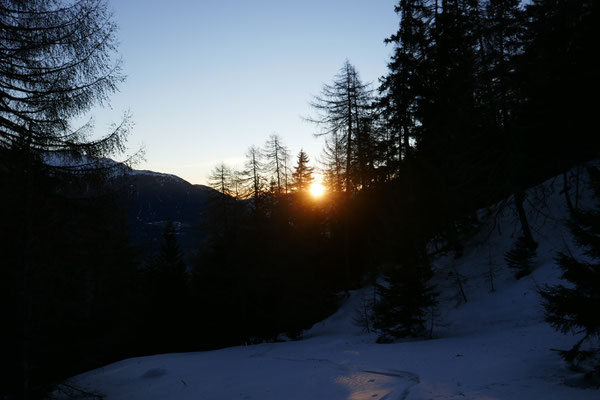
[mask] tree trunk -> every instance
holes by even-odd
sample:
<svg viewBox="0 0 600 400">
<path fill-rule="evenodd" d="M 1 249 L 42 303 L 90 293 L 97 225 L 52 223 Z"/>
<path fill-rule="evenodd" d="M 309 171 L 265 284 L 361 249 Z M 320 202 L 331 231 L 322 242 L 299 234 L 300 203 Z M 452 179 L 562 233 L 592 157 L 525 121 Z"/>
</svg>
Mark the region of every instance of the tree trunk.
<svg viewBox="0 0 600 400">
<path fill-rule="evenodd" d="M 575 210 L 574 209 L 570 196 L 570 186 L 568 180 L 567 172 L 563 172 L 563 190 L 569 212 L 571 213 Z"/>
<path fill-rule="evenodd" d="M 349 100 L 348 109 L 348 124 L 347 133 L 346 166 L 346 191 L 349 192 L 352 190 L 351 169 L 352 147 L 352 114 L 351 109 L 350 94 L 348 94 L 348 102 Z"/>
<path fill-rule="evenodd" d="M 25 152 L 23 206 L 23 223 L 24 233 L 23 237 L 22 270 L 22 332 L 23 336 L 21 342 L 23 377 L 22 395 L 24 400 L 28 400 L 32 397 L 31 386 L 31 367 L 30 363 L 31 353 L 31 315 L 32 311 L 30 283 L 32 268 L 33 234 L 33 193 L 34 189 L 33 174 L 33 161 L 30 154 L 29 145 L 28 143 Z"/>
<path fill-rule="evenodd" d="M 523 190 L 517 190 L 514 194 L 514 201 L 521 225 L 523 237 L 525 238 L 526 242 L 530 248 L 535 249 L 538 245 L 533 238 L 531 231 L 523 205 L 525 195 Z"/>
</svg>

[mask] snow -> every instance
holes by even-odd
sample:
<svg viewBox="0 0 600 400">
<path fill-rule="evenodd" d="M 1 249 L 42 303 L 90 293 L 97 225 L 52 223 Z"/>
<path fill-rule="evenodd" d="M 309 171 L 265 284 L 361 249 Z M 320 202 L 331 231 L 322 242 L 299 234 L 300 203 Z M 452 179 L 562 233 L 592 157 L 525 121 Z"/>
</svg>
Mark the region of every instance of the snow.
<svg viewBox="0 0 600 400">
<path fill-rule="evenodd" d="M 434 338 L 429 340 L 410 340 L 389 344 L 375 344 L 376 334 L 366 333 L 352 323 L 362 296 L 369 296 L 372 289 L 367 288 L 352 292 L 337 312 L 305 333 L 304 340 L 243 346 L 205 352 L 158 355 L 124 360 L 72 378 L 71 383 L 107 396 L 107 400 L 200 399 L 378 399 L 382 400 L 469 399 L 475 400 L 562 399 L 599 399 L 598 389 L 573 387 L 566 383 L 577 381 L 578 373 L 570 371 L 554 349 L 569 349 L 577 339 L 558 333 L 545 323 L 537 289 L 540 285 L 557 283 L 560 274 L 552 259 L 557 251 L 571 246 L 569 235 L 562 222 L 566 216 L 559 180 L 547 182 L 529 193 L 528 211 L 539 246 L 536 270 L 531 275 L 517 281 L 505 265 L 503 255 L 511 246 L 519 232 L 514 214 L 508 210 L 500 215 L 497 224 L 488 219 L 480 231 L 465 248 L 464 256 L 455 260 L 452 254 L 440 256 L 435 260 L 436 274 L 434 281 L 440 293 L 440 315 L 435 322 Z M 458 272 L 468 301 L 464 302 L 456 281 Z M 495 291 L 491 291 L 489 269 L 494 271 Z M 541 193 L 546 197 L 546 207 L 536 196 Z"/>
<path fill-rule="evenodd" d="M 157 177 L 167 179 L 174 180 L 188 183 L 185 180 L 175 175 L 171 174 L 163 173 L 147 170 L 143 170 L 129 169 L 128 172 L 129 175 L 140 175 Z"/>
<path fill-rule="evenodd" d="M 181 178 L 172 174 L 163 173 L 147 170 L 137 170 L 130 167 L 124 163 L 113 160 L 109 158 L 93 158 L 85 156 L 74 156 L 66 152 L 49 152 L 44 155 L 43 161 L 47 166 L 67 168 L 73 170 L 104 169 L 109 170 L 109 177 L 114 178 L 125 176 L 148 176 L 187 183 L 189 183 Z"/>
</svg>

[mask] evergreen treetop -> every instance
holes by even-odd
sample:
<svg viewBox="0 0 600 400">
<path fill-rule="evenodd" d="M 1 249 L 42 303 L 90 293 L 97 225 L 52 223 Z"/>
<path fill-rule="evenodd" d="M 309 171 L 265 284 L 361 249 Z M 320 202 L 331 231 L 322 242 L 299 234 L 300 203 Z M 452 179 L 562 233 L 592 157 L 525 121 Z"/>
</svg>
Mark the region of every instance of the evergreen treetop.
<svg viewBox="0 0 600 400">
<path fill-rule="evenodd" d="M 309 158 L 307 154 L 301 149 L 297 158 L 297 164 L 294 171 L 292 175 L 293 179 L 293 183 L 295 190 L 299 192 L 307 190 L 314 180 L 313 176 L 313 172 L 314 168 L 309 166 Z"/>
<path fill-rule="evenodd" d="M 594 191 L 597 204 L 592 210 L 574 210 L 568 224 L 577 245 L 582 251 L 583 256 L 577 259 L 571 254 L 559 252 L 556 260 L 562 271 L 562 278 L 569 283 L 552 286 L 547 286 L 540 291 L 543 298 L 546 315 L 546 321 L 562 333 L 572 333 L 578 335 L 582 335 L 579 341 L 569 350 L 561 351 L 561 355 L 567 361 L 574 364 L 591 361 L 591 367 L 595 369 L 595 373 L 600 377 L 600 312 L 600 245 L 600 171 L 595 168 L 590 168 L 591 185 Z M 586 349 L 581 348 L 585 344 L 590 346 Z"/>
</svg>

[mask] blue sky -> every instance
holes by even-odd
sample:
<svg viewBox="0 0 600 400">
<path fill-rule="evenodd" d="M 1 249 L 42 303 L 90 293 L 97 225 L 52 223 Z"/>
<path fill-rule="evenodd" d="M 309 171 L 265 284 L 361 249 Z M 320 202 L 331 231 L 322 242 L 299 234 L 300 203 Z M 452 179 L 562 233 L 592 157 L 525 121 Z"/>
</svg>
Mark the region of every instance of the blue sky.
<svg viewBox="0 0 600 400">
<path fill-rule="evenodd" d="M 375 82 L 385 73 L 392 47 L 384 45 L 383 40 L 397 30 L 398 18 L 393 10 L 396 0 L 247 1 L 185 0 L 156 1 L 152 0 L 109 0 L 120 29 L 118 35 L 127 81 L 120 86 L 120 92 L 112 96 L 110 107 L 92 110 L 98 132 L 103 132 L 111 121 L 118 121 L 125 109 L 131 111 L 135 125 L 129 140 L 131 152 L 144 145 L 147 159 L 136 167 L 175 174 L 193 183 L 205 184 L 211 168 L 222 160 L 232 166 L 241 165 L 247 148 L 252 144 L 262 146 L 270 134 L 278 133 L 295 154 L 303 147 L 314 162 L 322 149 L 322 139 L 313 138 L 316 128 L 300 118 L 311 113 L 308 103 L 313 95 L 318 94 L 323 84 L 330 82 L 347 57 L 357 68 L 363 80 Z"/>
</svg>

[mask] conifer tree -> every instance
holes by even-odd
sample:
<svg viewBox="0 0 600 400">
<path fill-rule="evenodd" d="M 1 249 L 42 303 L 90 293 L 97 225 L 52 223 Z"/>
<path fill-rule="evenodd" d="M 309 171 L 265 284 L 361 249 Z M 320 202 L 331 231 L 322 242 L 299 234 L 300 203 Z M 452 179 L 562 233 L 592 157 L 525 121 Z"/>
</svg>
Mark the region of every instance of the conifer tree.
<svg viewBox="0 0 600 400">
<path fill-rule="evenodd" d="M 261 197 L 263 193 L 265 184 L 265 179 L 263 175 L 264 167 L 262 160 L 263 155 L 259 148 L 252 146 L 247 150 L 245 168 L 243 173 L 244 177 L 244 182 L 247 188 L 248 195 L 253 199 L 255 211 L 259 211 L 260 207 Z"/>
<path fill-rule="evenodd" d="M 474 139 L 476 124 L 474 118 L 477 114 L 475 110 L 475 73 L 476 67 L 475 58 L 477 10 L 470 0 L 443 0 L 435 11 L 435 17 L 431 31 L 432 45 L 427 47 L 427 66 L 430 70 L 426 93 L 421 112 L 421 122 L 424 130 L 421 141 L 422 150 L 426 153 L 429 160 L 448 176 L 449 183 L 454 186 L 458 180 L 471 178 L 472 166 L 464 164 L 467 150 L 471 151 L 479 141 L 468 143 Z"/>
<path fill-rule="evenodd" d="M 289 159 L 289 151 L 282 142 L 282 139 L 276 134 L 272 134 L 267 141 L 264 149 L 262 153 L 265 159 L 265 167 L 272 176 L 275 185 L 276 193 L 279 194 L 287 192 L 288 186 L 288 176 L 287 163 Z"/>
<path fill-rule="evenodd" d="M 231 171 L 230 178 L 231 196 L 237 200 L 243 199 L 245 197 L 244 188 L 244 179 L 243 172 L 237 169 L 234 169 Z"/>
<path fill-rule="evenodd" d="M 515 271 L 515 278 L 519 279 L 530 274 L 534 267 L 534 258 L 536 254 L 535 248 L 533 248 L 528 240 L 523 236 L 519 236 L 512 249 L 506 252 L 504 256 L 506 262 L 509 267 Z"/>
<path fill-rule="evenodd" d="M 382 340 L 388 340 L 387 336 L 398 337 L 416 337 L 431 334 L 431 326 L 427 326 L 431 310 L 437 303 L 436 294 L 429 282 L 432 276 L 432 272 L 426 256 L 423 252 L 422 254 L 415 254 L 411 257 L 403 256 L 403 260 L 399 263 L 389 267 L 383 272 L 384 284 L 376 284 L 378 296 L 374 309 L 377 316 L 377 323 L 373 326 L 383 332 Z"/>
<path fill-rule="evenodd" d="M 335 133 L 342 135 L 345 146 L 345 155 L 344 182 L 346 191 L 354 190 L 362 178 L 357 168 L 358 152 L 367 147 L 365 141 L 372 139 L 365 133 L 361 131 L 363 118 L 368 118 L 372 100 L 372 95 L 368 84 L 362 83 L 356 68 L 348 60 L 335 77 L 333 83 L 324 85 L 321 94 L 315 97 L 311 104 L 316 113 L 314 117 L 306 118 L 322 128 L 318 135 L 331 135 Z M 365 157 L 362 153 L 359 157 Z"/>
<path fill-rule="evenodd" d="M 214 167 L 209 178 L 209 185 L 215 190 L 210 192 L 210 196 L 207 205 L 203 210 L 204 219 L 203 217 L 204 224 L 213 239 L 219 238 L 224 240 L 231 239 L 231 235 L 235 234 L 244 215 L 246 210 L 245 202 L 240 201 L 248 198 L 251 191 L 248 186 L 249 182 L 248 177 L 245 172 L 237 170 L 233 170 L 223 163 Z"/>
<path fill-rule="evenodd" d="M 59 190 L 69 193 L 72 187 L 61 187 L 56 178 L 60 175 L 70 183 L 75 182 L 74 174 L 93 170 L 98 167 L 98 157 L 122 152 L 130 123 L 127 117 L 105 136 L 94 140 L 90 139 L 91 123 L 75 126 L 73 121 L 84 116 L 92 107 L 107 103 L 110 96 L 124 79 L 117 53 L 116 25 L 105 0 L 1 0 L 0 5 L 0 167 L 3 179 L 15 180 L 10 193 L 18 199 L 16 208 L 11 211 L 19 215 L 20 222 L 15 227 L 19 245 L 11 251 L 20 253 L 7 268 L 14 272 L 15 294 L 10 299 L 16 310 L 14 324 L 18 324 L 21 331 L 12 344 L 19 349 L 19 365 L 11 365 L 18 376 L 8 385 L 1 384 L 2 389 L 19 385 L 14 397 L 26 399 L 43 395 L 48 377 L 54 373 L 44 364 L 45 358 L 55 356 L 55 349 L 34 350 L 39 343 L 48 339 L 48 333 L 35 329 L 42 322 L 33 318 L 40 315 L 33 311 L 39 301 L 39 288 L 49 281 L 42 278 L 48 252 L 43 254 L 44 244 L 39 242 L 39 237 L 56 238 L 65 232 L 55 231 L 57 225 L 52 220 L 58 210 L 65 211 L 66 207 L 49 207 Z M 51 167 L 43 163 L 50 153 L 61 154 L 68 153 L 74 157 L 87 156 L 87 166 L 75 169 Z M 72 277 L 66 272 L 56 270 L 56 282 L 69 281 Z M 72 248 L 59 255 L 66 267 L 68 260 L 78 249 Z M 65 303 L 46 303 L 50 314 L 61 310 Z M 64 197 L 61 204 L 73 204 Z M 56 368 L 63 373 L 65 368 Z"/>
<path fill-rule="evenodd" d="M 168 221 L 163 231 L 163 238 L 159 254 L 155 261 L 146 272 L 147 278 L 147 287 L 153 323 L 149 333 L 152 337 L 154 351 L 172 351 L 180 349 L 181 341 L 180 331 L 184 324 L 187 305 L 188 279 L 186 267 L 178 240 L 176 227 L 173 221 Z"/>
<path fill-rule="evenodd" d="M 10 149 L 39 157 L 44 152 L 67 152 L 96 157 L 124 150 L 124 142 L 130 124 L 127 119 L 106 136 L 97 140 L 89 140 L 90 123 L 73 128 L 72 119 L 80 117 L 93 106 L 107 102 L 110 95 L 117 90 L 117 85 L 124 79 L 116 52 L 116 25 L 105 1 L 91 0 L 59 0 L 55 1 L 33 0 L 29 1 L 3 0 L 0 6 L 0 43 L 0 74 L 2 81 L 0 96 L 3 100 L 0 110 L 0 152 Z"/>
<path fill-rule="evenodd" d="M 517 58 L 522 55 L 523 47 L 524 14 L 521 9 L 519 0 L 487 0 L 484 4 L 481 21 L 480 43 L 478 47 L 480 67 L 479 77 L 484 80 L 480 84 L 480 101 L 485 103 L 490 110 L 490 117 L 495 125 L 506 135 L 512 127 L 520 94 L 517 85 Z"/>
<path fill-rule="evenodd" d="M 178 241 L 177 236 L 177 231 L 173 221 L 167 221 L 163 233 L 163 241 L 158 259 L 157 270 L 160 276 L 166 280 L 164 283 L 173 287 L 173 288 L 177 287 L 180 289 L 185 285 L 186 277 L 186 268 Z"/>
<path fill-rule="evenodd" d="M 525 9 L 524 50 L 518 64 L 518 84 L 522 93 L 523 103 L 520 108 L 518 122 L 521 127 L 519 148 L 525 155 L 521 161 L 524 173 L 544 173 L 551 176 L 597 156 L 600 146 L 596 136 L 590 134 L 589 127 L 595 124 L 596 106 L 588 100 L 596 96 L 598 84 L 597 65 L 592 61 L 597 47 L 597 2 L 593 0 L 536 0 L 529 3 Z"/>
<path fill-rule="evenodd" d="M 505 257 L 509 265 L 517 270 L 516 276 L 521 277 L 531 272 L 532 262 L 537 246 L 532 234 L 525 210 L 523 205 L 526 197 L 524 189 L 527 185 L 527 162 L 526 149 L 521 145 L 525 140 L 523 131 L 519 129 L 515 120 L 522 102 L 522 96 L 517 79 L 518 61 L 523 52 L 524 15 L 517 0 L 488 0 L 484 5 L 484 10 L 480 19 L 480 36 L 478 49 L 479 69 L 477 76 L 481 80 L 478 84 L 478 97 L 479 107 L 483 116 L 482 125 L 486 127 L 490 142 L 499 144 L 490 147 L 484 152 L 494 163 L 487 161 L 487 168 L 495 163 L 507 165 L 506 168 L 490 168 L 489 177 L 498 183 L 490 189 L 492 198 L 512 193 L 513 201 L 521 227 L 521 235 L 516 242 L 513 249 L 507 253 Z"/>
<path fill-rule="evenodd" d="M 324 182 L 331 192 L 341 192 L 344 186 L 345 154 L 344 149 L 345 147 L 342 136 L 336 131 L 331 133 L 330 137 L 326 138 L 321 162 L 323 166 L 322 168 L 324 175 Z"/>
<path fill-rule="evenodd" d="M 596 168 L 590 168 L 591 184 L 595 195 L 596 205 L 592 210 L 574 210 L 568 225 L 578 246 L 582 251 L 582 256 L 577 259 L 571 254 L 561 252 L 557 255 L 556 260 L 562 271 L 562 278 L 569 283 L 546 287 L 540 292 L 544 300 L 544 306 L 546 313 L 546 321 L 562 333 L 572 333 L 580 335 L 580 340 L 569 350 L 560 351 L 562 356 L 567 362 L 574 364 L 588 364 L 591 368 L 590 373 L 595 373 L 596 377 L 600 377 L 600 316 L 598 312 L 600 308 L 600 171 Z"/>
<path fill-rule="evenodd" d="M 209 186 L 213 188 L 223 196 L 229 196 L 234 192 L 231 186 L 232 182 L 232 172 L 230 168 L 223 163 L 221 163 L 213 168 L 209 177 Z"/>
<path fill-rule="evenodd" d="M 397 33 L 386 39 L 386 43 L 392 43 L 395 47 L 391 62 L 388 64 L 389 72 L 383 79 L 379 90 L 381 94 L 379 105 L 391 133 L 390 137 L 386 138 L 388 152 L 393 156 L 388 156 L 389 167 L 397 172 L 401 161 L 409 155 L 418 138 L 419 113 L 425 94 L 428 70 L 427 61 L 428 49 L 431 44 L 430 26 L 433 12 L 430 3 L 425 0 L 401 0 L 395 8 L 396 13 L 400 15 L 400 26 Z"/>
<path fill-rule="evenodd" d="M 292 175 L 293 179 L 293 185 L 294 189 L 298 192 L 306 191 L 314 180 L 313 175 L 313 167 L 309 167 L 309 158 L 307 154 L 301 149 L 297 158 L 297 164 L 294 171 Z"/>
</svg>

